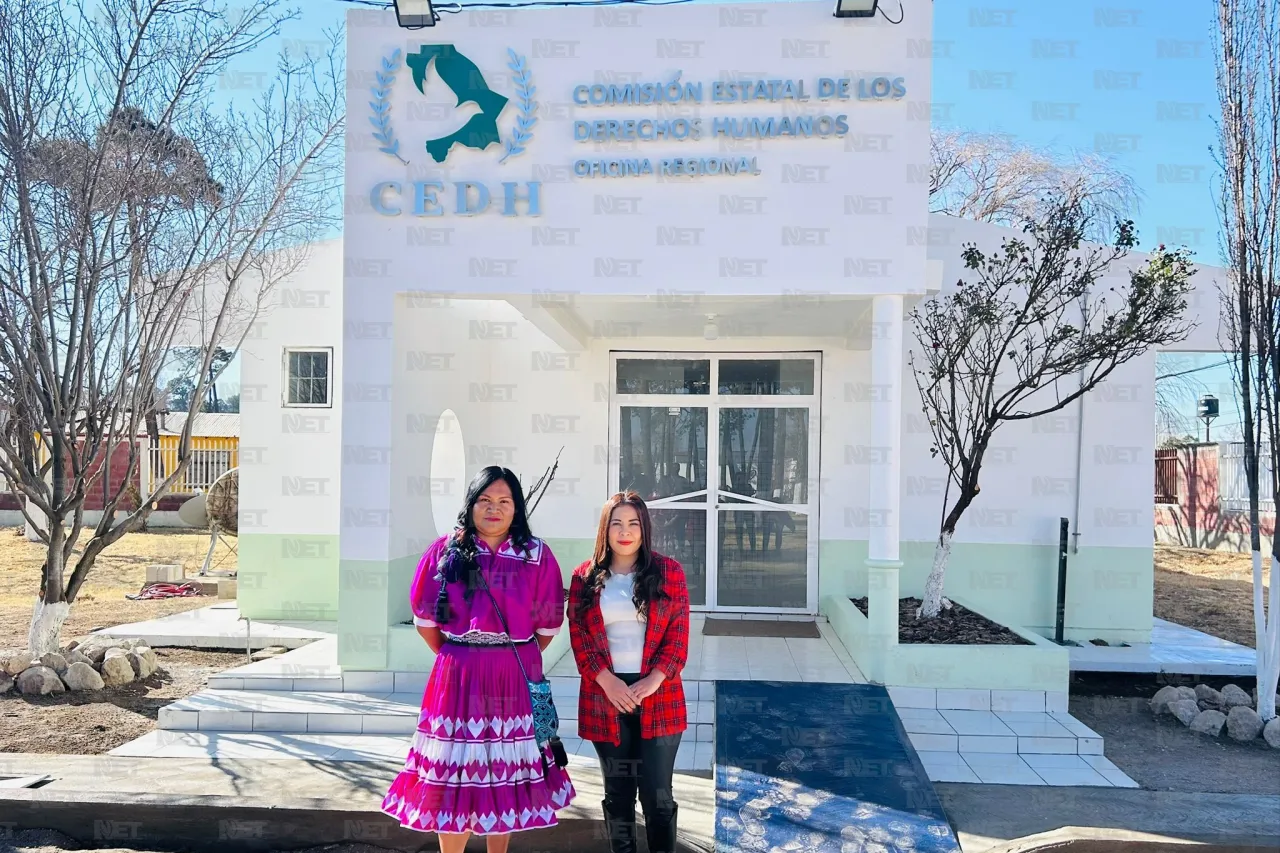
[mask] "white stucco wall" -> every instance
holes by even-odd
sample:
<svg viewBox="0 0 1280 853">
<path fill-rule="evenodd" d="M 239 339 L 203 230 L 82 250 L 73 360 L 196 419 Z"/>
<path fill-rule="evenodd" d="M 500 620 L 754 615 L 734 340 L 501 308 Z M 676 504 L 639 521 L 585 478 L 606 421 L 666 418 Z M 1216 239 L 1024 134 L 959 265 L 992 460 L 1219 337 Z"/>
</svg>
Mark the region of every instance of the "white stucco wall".
<svg viewBox="0 0 1280 853">
<path fill-rule="evenodd" d="M 240 537 L 239 601 L 242 610 L 256 617 L 336 618 L 338 539 L 341 518 L 339 480 L 344 453 L 341 427 L 343 330 L 342 291 L 342 240 L 314 243 L 303 266 L 272 290 L 246 337 L 241 352 Z M 287 347 L 331 347 L 333 401 L 328 408 L 293 408 L 282 405 L 285 382 L 284 352 Z"/>
</svg>

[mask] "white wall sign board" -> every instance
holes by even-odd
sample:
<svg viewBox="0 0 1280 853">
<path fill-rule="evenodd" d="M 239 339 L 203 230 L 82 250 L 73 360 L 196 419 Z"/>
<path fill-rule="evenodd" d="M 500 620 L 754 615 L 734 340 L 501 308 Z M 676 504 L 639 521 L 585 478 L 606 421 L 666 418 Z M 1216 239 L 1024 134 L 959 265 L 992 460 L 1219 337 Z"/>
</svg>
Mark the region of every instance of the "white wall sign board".
<svg viewBox="0 0 1280 853">
<path fill-rule="evenodd" d="M 927 215 L 931 3 L 906 0 L 902 25 L 874 19 L 835 19 L 831 2 L 709 4 L 496 10 L 447 15 L 432 29 L 399 30 L 390 11 L 354 10 L 349 15 L 346 193 L 346 272 L 350 305 L 375 291 L 499 292 L 566 291 L 586 293 L 647 294 L 680 289 L 711 294 L 778 293 L 797 288 L 851 294 L 920 290 L 924 279 Z"/>
</svg>

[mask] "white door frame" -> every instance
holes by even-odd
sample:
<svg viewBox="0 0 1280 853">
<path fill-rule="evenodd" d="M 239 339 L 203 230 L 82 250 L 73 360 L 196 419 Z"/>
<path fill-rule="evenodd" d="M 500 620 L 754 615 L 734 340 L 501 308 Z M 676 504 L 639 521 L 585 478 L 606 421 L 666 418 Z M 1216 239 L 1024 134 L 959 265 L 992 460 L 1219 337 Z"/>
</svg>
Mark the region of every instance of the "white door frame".
<svg viewBox="0 0 1280 853">
<path fill-rule="evenodd" d="M 716 612 L 817 615 L 818 609 L 820 458 L 822 352 L 818 351 L 637 351 L 611 350 L 609 362 L 610 379 L 609 447 L 620 449 L 620 413 L 623 406 L 701 408 L 707 409 L 707 488 L 649 502 L 650 507 L 703 510 L 706 518 L 707 553 L 706 604 L 692 606 L 693 611 Z M 718 606 L 718 511 L 746 511 L 749 505 L 801 514 L 807 517 L 806 606 L 793 608 Z M 809 418 L 808 477 L 808 504 L 779 504 L 753 497 L 734 496 L 736 503 L 722 502 L 717 481 L 720 471 L 719 411 L 742 408 L 807 409 Z M 719 393 L 719 365 L 722 360 L 775 358 L 812 360 L 814 364 L 814 394 L 808 395 L 723 395 Z M 710 360 L 710 393 L 703 395 L 679 394 L 619 394 L 617 387 L 617 360 Z M 621 452 L 609 453 L 609 494 L 616 492 L 621 473 Z"/>
</svg>

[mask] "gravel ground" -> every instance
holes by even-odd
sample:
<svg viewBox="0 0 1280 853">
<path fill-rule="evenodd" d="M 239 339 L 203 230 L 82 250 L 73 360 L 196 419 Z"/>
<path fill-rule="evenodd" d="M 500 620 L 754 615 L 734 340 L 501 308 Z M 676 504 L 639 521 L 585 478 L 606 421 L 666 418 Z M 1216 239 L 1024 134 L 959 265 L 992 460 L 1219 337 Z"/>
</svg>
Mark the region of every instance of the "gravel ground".
<svg viewBox="0 0 1280 853">
<path fill-rule="evenodd" d="M 1280 796 L 1280 752 L 1259 739 L 1250 744 L 1238 743 L 1223 735 L 1216 739 L 1194 733 L 1169 716 L 1154 719 L 1147 699 L 1137 697 L 1073 696 L 1068 707 L 1072 715 L 1104 737 L 1105 755 L 1145 789 L 1191 793 L 1236 793 Z"/>
</svg>

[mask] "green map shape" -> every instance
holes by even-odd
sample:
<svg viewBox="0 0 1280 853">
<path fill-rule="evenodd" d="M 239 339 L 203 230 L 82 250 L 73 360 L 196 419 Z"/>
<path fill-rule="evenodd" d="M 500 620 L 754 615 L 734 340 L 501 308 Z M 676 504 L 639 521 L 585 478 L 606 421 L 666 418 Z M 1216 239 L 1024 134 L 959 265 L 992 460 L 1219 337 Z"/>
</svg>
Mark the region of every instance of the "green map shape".
<svg viewBox="0 0 1280 853">
<path fill-rule="evenodd" d="M 447 136 L 427 141 L 425 147 L 430 156 L 438 163 L 444 162 L 454 143 L 480 150 L 500 141 L 497 119 L 507 103 L 507 98 L 492 91 L 477 66 L 450 44 L 421 45 L 418 53 L 406 55 L 406 63 L 412 72 L 415 85 L 423 93 L 428 67 L 433 61 L 437 74 L 457 97 L 457 107 L 472 101 L 482 111 L 471 117 L 461 128 Z"/>
</svg>

